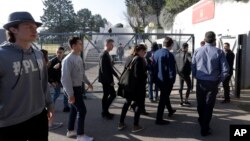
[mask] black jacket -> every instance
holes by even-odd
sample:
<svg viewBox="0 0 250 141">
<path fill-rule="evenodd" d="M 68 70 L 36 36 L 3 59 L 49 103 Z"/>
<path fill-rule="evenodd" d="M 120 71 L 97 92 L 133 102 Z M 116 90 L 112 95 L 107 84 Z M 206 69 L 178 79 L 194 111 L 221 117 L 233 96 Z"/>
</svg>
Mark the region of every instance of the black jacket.
<svg viewBox="0 0 250 141">
<path fill-rule="evenodd" d="M 133 81 L 132 81 L 135 88 L 135 92 L 131 93 L 136 97 L 133 98 L 137 99 L 141 99 L 145 98 L 146 92 L 146 84 L 147 74 L 146 65 L 146 61 L 145 59 L 141 57 L 137 57 L 134 61 L 132 69 L 133 75 Z M 129 56 L 125 64 L 125 68 L 128 67 L 129 63 L 133 60 L 134 56 Z"/>
<path fill-rule="evenodd" d="M 232 75 L 233 73 L 233 68 L 235 55 L 230 49 L 229 51 L 225 53 L 226 57 L 229 67 L 229 75 Z"/>
<path fill-rule="evenodd" d="M 48 79 L 49 83 L 55 82 L 60 84 L 61 82 L 61 61 L 56 57 L 52 58 L 50 61 L 51 63 L 48 69 Z M 58 63 L 60 63 L 60 65 L 59 69 L 54 69 L 53 67 Z"/>
<path fill-rule="evenodd" d="M 117 77 L 118 79 L 118 76 L 116 72 L 114 71 L 113 66 L 110 55 L 109 55 L 108 51 L 105 50 L 105 51 L 101 53 L 99 61 L 99 76 L 98 81 L 103 84 L 110 84 L 114 83 L 113 75 Z"/>
<path fill-rule="evenodd" d="M 191 55 L 189 52 L 185 52 L 181 51 L 179 53 L 175 55 L 176 64 L 177 68 L 177 73 L 181 76 L 186 77 L 184 76 L 189 76 L 191 73 L 191 64 L 192 60 Z M 185 58 L 184 56 L 185 54 Z"/>
</svg>

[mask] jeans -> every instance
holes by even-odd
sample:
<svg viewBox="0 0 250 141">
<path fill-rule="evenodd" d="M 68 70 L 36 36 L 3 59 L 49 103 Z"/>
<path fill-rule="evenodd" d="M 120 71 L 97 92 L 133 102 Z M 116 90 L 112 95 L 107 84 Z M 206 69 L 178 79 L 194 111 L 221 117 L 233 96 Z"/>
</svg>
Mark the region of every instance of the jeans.
<svg viewBox="0 0 250 141">
<path fill-rule="evenodd" d="M 61 87 L 54 87 L 54 93 L 52 97 L 54 104 L 55 104 L 57 98 L 60 96 L 61 92 Z M 68 97 L 67 99 L 66 95 L 67 94 L 63 95 L 63 98 L 64 108 L 67 107 L 69 107 L 68 102 Z"/>
<path fill-rule="evenodd" d="M 26 140 L 33 141 L 48 141 L 48 123 L 47 110 L 44 109 L 41 113 L 21 123 L 20 123 L 6 127 L 1 127 L 0 130 L 0 141 L 28 141 Z"/>
<path fill-rule="evenodd" d="M 186 83 L 187 87 L 186 93 L 186 97 L 185 97 L 187 101 L 188 99 L 190 94 L 191 88 L 191 80 L 189 75 L 187 76 L 183 76 L 185 77 L 180 76 L 179 79 L 180 77 L 180 87 L 179 92 L 181 100 L 182 102 L 183 100 L 183 93 L 182 93 L 184 85 L 184 81 Z"/>
<path fill-rule="evenodd" d="M 77 118 L 77 135 L 83 135 L 84 133 L 84 123 L 87 111 L 86 108 L 84 101 L 83 102 L 82 87 L 80 86 L 78 87 L 73 87 L 74 95 L 75 99 L 75 103 L 73 104 L 71 104 L 69 116 L 68 125 L 68 131 L 70 131 L 74 130 L 75 121 Z"/>
<path fill-rule="evenodd" d="M 116 92 L 115 91 L 114 86 L 112 86 L 108 84 L 103 84 L 103 91 L 102 106 L 102 111 L 104 114 L 109 113 L 109 109 L 108 111 L 109 108 L 116 96 Z"/>
<path fill-rule="evenodd" d="M 208 132 L 209 128 L 209 124 L 211 120 L 214 106 L 215 105 L 216 97 L 216 96 L 218 92 L 218 86 L 219 82 L 215 81 L 197 80 L 196 92 L 197 102 L 197 110 L 199 115 L 199 119 L 198 120 L 201 127 L 201 132 L 204 133 Z"/>
<path fill-rule="evenodd" d="M 154 77 L 150 74 L 148 74 L 148 89 L 149 99 L 153 100 L 153 84 L 154 84 L 155 88 L 155 99 L 159 98 L 158 97 L 158 86 L 152 82 L 154 81 L 152 80 L 153 78 L 151 77 Z"/>
</svg>

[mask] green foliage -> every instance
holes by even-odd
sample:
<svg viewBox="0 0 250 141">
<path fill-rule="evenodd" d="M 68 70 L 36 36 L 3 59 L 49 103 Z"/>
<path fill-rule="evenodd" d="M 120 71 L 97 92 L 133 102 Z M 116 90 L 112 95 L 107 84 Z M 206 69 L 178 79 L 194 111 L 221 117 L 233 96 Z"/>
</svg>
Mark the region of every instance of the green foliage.
<svg viewBox="0 0 250 141">
<path fill-rule="evenodd" d="M 44 24 L 44 25 L 48 30 L 50 32 L 66 32 L 75 31 L 77 27 L 76 24 L 76 15 L 74 12 L 73 6 L 71 1 L 69 0 L 45 0 L 43 1 L 45 8 L 42 10 L 44 10 L 44 14 L 45 15 L 41 16 L 41 20 Z"/>
<path fill-rule="evenodd" d="M 105 24 L 107 24 L 107 19 L 103 18 L 99 14 L 93 15 L 92 14 L 90 10 L 85 8 L 80 10 L 76 13 L 74 12 L 73 5 L 71 0 L 44 0 L 43 3 L 45 7 L 43 10 L 44 10 L 44 14 L 45 15 L 41 16 L 41 20 L 44 24 L 44 26 L 47 32 L 54 32 L 58 33 L 67 32 L 84 31 L 88 31 L 89 30 L 98 32 L 99 31 L 99 27 L 104 27 Z"/>
<path fill-rule="evenodd" d="M 172 14 L 176 14 L 180 12 L 185 10 L 187 8 L 199 1 L 200 0 L 165 0 L 166 4 L 165 7 L 166 5 L 166 10 Z"/>
</svg>

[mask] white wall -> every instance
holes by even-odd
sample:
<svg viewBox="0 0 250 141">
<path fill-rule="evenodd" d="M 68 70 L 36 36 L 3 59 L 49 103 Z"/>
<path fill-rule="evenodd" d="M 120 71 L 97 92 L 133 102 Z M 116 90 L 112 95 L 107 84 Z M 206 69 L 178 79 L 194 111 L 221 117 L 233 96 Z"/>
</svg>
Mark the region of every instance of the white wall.
<svg viewBox="0 0 250 141">
<path fill-rule="evenodd" d="M 237 37 L 234 39 L 223 39 L 228 42 L 233 46 L 234 42 L 237 41 L 238 34 L 247 34 L 247 38 L 244 44 L 245 44 L 242 54 L 242 66 L 241 70 L 242 74 L 242 85 L 241 83 L 242 88 L 250 88 L 250 73 L 248 73 L 250 70 L 250 66 L 245 64 L 247 64 L 250 62 L 250 54 L 249 56 L 250 50 L 250 20 L 249 16 L 250 12 L 250 2 L 246 3 L 241 2 L 229 1 L 230 2 L 219 3 L 215 3 L 215 9 L 214 18 L 209 20 L 194 24 L 192 24 L 192 12 L 193 8 L 196 4 L 190 7 L 184 11 L 178 14 L 175 19 L 173 29 L 165 32 L 168 33 L 183 33 L 194 34 L 195 38 L 195 48 L 198 48 L 200 45 L 200 41 L 204 40 L 204 36 L 207 31 L 213 31 L 217 34 L 217 39 L 219 39 L 219 33 L 223 36 L 227 36 L 228 35 L 232 37 Z"/>
</svg>

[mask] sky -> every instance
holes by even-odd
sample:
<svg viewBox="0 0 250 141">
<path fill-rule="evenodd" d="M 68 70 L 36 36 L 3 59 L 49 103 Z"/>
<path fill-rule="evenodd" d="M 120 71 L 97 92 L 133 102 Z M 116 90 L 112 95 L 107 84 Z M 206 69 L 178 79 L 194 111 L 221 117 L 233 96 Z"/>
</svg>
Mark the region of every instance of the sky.
<svg viewBox="0 0 250 141">
<path fill-rule="evenodd" d="M 124 14 L 122 13 L 126 12 L 126 7 L 124 1 L 125 0 L 72 0 L 72 2 L 75 12 L 79 11 L 80 9 L 87 8 L 93 13 L 91 14 L 99 14 L 104 18 L 105 18 L 114 25 L 118 23 L 121 23 L 126 24 L 126 20 Z M 43 10 L 44 6 L 42 2 L 44 0 L 0 0 L 0 6 L 1 4 L 0 13 L 0 27 L 1 29 L 6 22 L 7 24 L 9 14 L 16 11 L 25 11 L 30 12 L 36 21 L 41 21 L 39 17 L 43 15 Z"/>
</svg>

